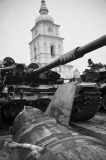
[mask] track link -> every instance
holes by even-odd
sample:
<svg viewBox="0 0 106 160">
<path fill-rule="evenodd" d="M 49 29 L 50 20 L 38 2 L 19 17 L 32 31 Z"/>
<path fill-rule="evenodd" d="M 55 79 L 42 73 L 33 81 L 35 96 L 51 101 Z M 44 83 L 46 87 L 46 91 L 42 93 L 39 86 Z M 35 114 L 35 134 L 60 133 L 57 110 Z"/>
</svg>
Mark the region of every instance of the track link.
<svg viewBox="0 0 106 160">
<path fill-rule="evenodd" d="M 83 94 L 79 94 L 78 98 L 82 98 L 82 103 L 80 100 L 79 103 L 74 102 L 71 116 L 70 121 L 86 121 L 94 117 L 97 112 L 99 109 L 101 105 L 101 101 L 100 92 L 94 88 L 85 88 L 82 93 Z"/>
</svg>

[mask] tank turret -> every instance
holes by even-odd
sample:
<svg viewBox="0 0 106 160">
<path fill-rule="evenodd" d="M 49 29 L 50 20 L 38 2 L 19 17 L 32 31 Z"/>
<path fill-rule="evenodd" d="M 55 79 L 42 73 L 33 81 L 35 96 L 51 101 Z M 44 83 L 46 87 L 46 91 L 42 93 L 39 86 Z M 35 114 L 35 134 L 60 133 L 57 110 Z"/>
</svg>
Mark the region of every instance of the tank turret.
<svg viewBox="0 0 106 160">
<path fill-rule="evenodd" d="M 93 62 L 90 58 L 88 61 L 89 67 L 88 65 L 89 69 L 85 69 L 85 70 L 81 76 L 81 77 L 84 83 L 85 82 L 90 82 L 94 83 L 93 82 L 98 84 L 100 92 L 101 92 L 102 101 L 101 106 L 102 109 L 103 107 L 106 111 L 106 66 L 105 64 L 97 63 L 93 63 Z"/>
</svg>

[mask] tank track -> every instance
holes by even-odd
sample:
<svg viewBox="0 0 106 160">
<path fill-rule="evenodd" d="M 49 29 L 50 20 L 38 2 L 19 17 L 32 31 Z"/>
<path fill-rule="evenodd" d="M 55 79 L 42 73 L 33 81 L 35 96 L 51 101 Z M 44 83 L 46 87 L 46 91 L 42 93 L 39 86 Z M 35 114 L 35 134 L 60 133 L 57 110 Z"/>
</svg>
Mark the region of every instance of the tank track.
<svg viewBox="0 0 106 160">
<path fill-rule="evenodd" d="M 83 88 L 83 89 L 82 93 L 77 96 L 79 97 L 75 97 L 75 102 L 74 100 L 72 112 L 70 120 L 72 123 L 72 121 L 76 122 L 81 121 L 86 121 L 94 117 L 95 115 L 99 109 L 101 105 L 101 100 L 100 93 L 97 89 L 92 87 L 93 88 Z"/>
</svg>

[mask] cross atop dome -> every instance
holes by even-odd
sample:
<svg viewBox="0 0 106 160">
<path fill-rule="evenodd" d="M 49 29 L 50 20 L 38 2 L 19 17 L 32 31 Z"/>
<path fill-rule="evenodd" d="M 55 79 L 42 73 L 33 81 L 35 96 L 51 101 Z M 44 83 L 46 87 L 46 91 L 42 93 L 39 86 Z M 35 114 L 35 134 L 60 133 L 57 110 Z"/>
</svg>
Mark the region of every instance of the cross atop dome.
<svg viewBox="0 0 106 160">
<path fill-rule="evenodd" d="M 41 14 L 48 14 L 48 12 L 49 12 L 45 3 L 45 0 L 41 0 L 41 6 L 39 12 Z"/>
</svg>

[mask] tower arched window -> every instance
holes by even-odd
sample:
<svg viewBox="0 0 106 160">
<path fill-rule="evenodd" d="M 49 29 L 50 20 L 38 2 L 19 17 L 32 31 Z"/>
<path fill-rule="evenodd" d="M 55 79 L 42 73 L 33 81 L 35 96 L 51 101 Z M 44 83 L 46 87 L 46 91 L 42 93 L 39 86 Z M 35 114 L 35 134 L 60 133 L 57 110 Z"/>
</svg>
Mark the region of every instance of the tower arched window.
<svg viewBox="0 0 106 160">
<path fill-rule="evenodd" d="M 55 47 L 56 46 L 52 45 L 50 47 L 51 56 L 54 57 L 55 55 Z"/>
<path fill-rule="evenodd" d="M 34 58 L 36 59 L 37 58 L 36 47 L 34 49 Z"/>
</svg>

